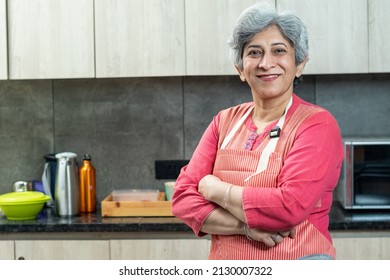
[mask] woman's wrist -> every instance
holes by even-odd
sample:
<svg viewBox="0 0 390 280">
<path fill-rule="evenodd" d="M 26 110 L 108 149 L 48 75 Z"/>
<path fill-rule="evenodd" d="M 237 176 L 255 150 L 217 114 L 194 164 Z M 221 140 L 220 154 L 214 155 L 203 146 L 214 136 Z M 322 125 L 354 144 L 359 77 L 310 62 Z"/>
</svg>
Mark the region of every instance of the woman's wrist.
<svg viewBox="0 0 390 280">
<path fill-rule="evenodd" d="M 227 187 L 225 192 L 224 194 L 222 207 L 226 210 L 228 210 L 228 202 L 229 204 L 231 190 L 233 186 L 233 184 L 231 184 L 231 185 Z"/>
<path fill-rule="evenodd" d="M 232 215 L 232 214 L 220 207 L 212 211 L 203 224 L 201 228 L 202 232 L 213 234 L 230 235 L 243 235 L 243 225 L 244 223 Z"/>
<path fill-rule="evenodd" d="M 243 234 L 245 235 L 248 240 L 254 241 L 249 234 L 249 229 L 246 223 L 243 223 Z"/>
</svg>

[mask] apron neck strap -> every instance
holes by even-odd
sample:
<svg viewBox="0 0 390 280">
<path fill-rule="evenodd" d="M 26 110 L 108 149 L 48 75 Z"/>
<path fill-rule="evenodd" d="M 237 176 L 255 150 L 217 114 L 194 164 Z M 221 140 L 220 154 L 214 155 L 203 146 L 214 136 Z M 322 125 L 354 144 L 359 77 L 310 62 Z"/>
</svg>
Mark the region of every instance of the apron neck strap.
<svg viewBox="0 0 390 280">
<path fill-rule="evenodd" d="M 280 133 L 284 125 L 285 120 L 287 113 L 290 108 L 292 104 L 292 95 L 287 105 L 284 113 L 282 116 L 278 121 L 274 129 L 270 131 L 270 136 L 271 138 L 261 153 L 257 168 L 255 173 L 248 177 L 245 181 L 249 180 L 251 177 L 263 171 L 267 168 L 269 159 L 271 154 L 275 151 L 277 143 L 279 139 Z M 277 131 L 276 135 L 271 134 L 273 131 Z"/>
</svg>

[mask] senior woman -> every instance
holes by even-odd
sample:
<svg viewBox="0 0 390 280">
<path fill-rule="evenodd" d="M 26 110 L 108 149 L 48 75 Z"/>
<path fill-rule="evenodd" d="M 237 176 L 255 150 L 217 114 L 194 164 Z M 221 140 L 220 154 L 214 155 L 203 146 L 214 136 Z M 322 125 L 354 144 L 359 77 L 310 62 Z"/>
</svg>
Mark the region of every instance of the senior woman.
<svg viewBox="0 0 390 280">
<path fill-rule="evenodd" d="M 341 134 L 337 123 L 333 116 L 325 109 L 300 99 L 293 91 L 294 83 L 300 78 L 308 57 L 308 44 L 306 28 L 299 18 L 289 13 L 279 13 L 274 9 L 255 4 L 244 11 L 237 21 L 230 44 L 235 54 L 235 63 L 240 79 L 250 85 L 253 101 L 222 110 L 213 119 L 203 135 L 188 165 L 183 168 L 176 182 L 173 200 L 173 213 L 193 229 L 197 236 L 212 235 L 209 259 L 335 259 L 335 251 L 328 228 L 329 220 L 328 216 L 332 202 L 332 192 L 338 181 L 343 155 Z"/>
</svg>

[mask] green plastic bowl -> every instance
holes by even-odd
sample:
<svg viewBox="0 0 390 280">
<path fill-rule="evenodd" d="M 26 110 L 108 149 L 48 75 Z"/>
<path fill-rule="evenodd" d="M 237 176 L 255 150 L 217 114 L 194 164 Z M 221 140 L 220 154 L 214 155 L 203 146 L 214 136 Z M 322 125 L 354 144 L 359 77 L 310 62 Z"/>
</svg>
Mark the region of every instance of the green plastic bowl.
<svg viewBox="0 0 390 280">
<path fill-rule="evenodd" d="M 36 219 L 37 214 L 41 211 L 45 203 L 50 200 L 50 196 L 44 194 L 40 192 L 34 191 L 27 191 L 25 192 L 13 192 L 1 195 L 0 196 L 0 207 L 2 211 L 8 220 L 29 220 Z"/>
</svg>

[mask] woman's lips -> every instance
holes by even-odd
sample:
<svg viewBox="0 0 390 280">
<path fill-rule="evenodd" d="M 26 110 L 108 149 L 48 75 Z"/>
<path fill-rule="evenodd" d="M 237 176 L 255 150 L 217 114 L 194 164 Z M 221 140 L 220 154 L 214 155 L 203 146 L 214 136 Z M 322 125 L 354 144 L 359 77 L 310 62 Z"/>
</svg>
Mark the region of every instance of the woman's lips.
<svg viewBox="0 0 390 280">
<path fill-rule="evenodd" d="M 265 75 L 258 75 L 257 78 L 258 76 L 261 80 L 266 81 L 272 81 L 278 78 L 279 76 L 279 74 L 269 74 Z"/>
</svg>

